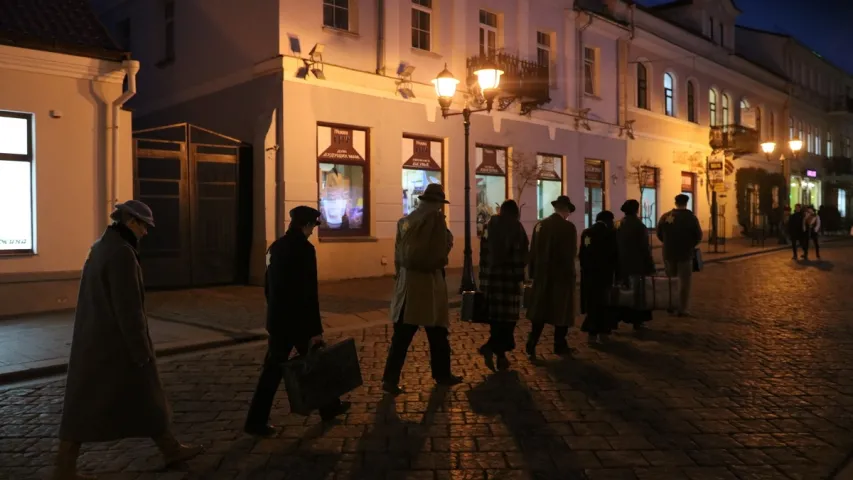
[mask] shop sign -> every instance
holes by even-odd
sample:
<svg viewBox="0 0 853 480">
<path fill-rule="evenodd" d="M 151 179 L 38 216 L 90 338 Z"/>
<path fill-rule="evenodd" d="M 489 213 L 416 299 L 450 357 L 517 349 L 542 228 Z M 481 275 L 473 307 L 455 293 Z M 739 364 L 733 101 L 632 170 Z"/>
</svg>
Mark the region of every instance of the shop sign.
<svg viewBox="0 0 853 480">
<path fill-rule="evenodd" d="M 604 182 L 604 166 L 602 161 L 598 160 L 585 160 L 584 174 L 585 182 L 588 183 L 595 183 L 600 184 Z"/>
<path fill-rule="evenodd" d="M 806 176 L 810 178 L 817 178 L 817 171 L 815 170 L 806 170 Z"/>
<path fill-rule="evenodd" d="M 657 188 L 657 169 L 653 167 L 647 167 L 643 166 L 645 167 L 641 167 L 641 183 L 643 188 Z"/>
<path fill-rule="evenodd" d="M 506 158 L 506 150 L 502 148 L 485 146 L 477 146 L 476 151 L 477 163 L 476 174 L 501 176 L 505 176 Z"/>
<path fill-rule="evenodd" d="M 317 134 L 318 150 L 318 161 L 329 163 L 348 162 L 364 162 L 366 154 L 366 131 L 345 127 L 340 127 L 318 126 Z"/>
<path fill-rule="evenodd" d="M 402 151 L 403 167 L 411 169 L 440 171 L 442 167 L 443 147 L 442 142 L 434 140 L 417 138 L 408 138 L 404 137 L 402 141 Z"/>
<path fill-rule="evenodd" d="M 561 180 L 562 161 L 562 157 L 550 155 L 537 155 L 537 163 L 539 175 L 539 179 L 544 180 Z"/>
<path fill-rule="evenodd" d="M 708 164 L 708 180 L 710 185 L 713 190 L 719 193 L 725 191 L 725 157 L 721 154 L 712 154 L 709 159 Z"/>
</svg>

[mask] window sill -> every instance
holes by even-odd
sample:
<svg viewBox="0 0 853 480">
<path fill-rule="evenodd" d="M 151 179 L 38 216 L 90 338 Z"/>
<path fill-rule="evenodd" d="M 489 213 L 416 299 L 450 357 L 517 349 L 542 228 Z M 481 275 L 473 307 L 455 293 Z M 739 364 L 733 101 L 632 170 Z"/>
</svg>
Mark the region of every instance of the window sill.
<svg viewBox="0 0 853 480">
<path fill-rule="evenodd" d="M 378 238 L 370 236 L 320 236 L 318 240 L 322 243 L 373 243 L 378 242 Z"/>
<path fill-rule="evenodd" d="M 325 25 L 322 27 L 323 31 L 333 34 L 353 38 L 360 38 L 360 35 L 356 32 L 348 30 L 341 29 Z"/>
<path fill-rule="evenodd" d="M 603 100 L 599 95 L 595 94 L 590 94 L 585 92 L 584 95 L 587 98 L 599 101 Z"/>
<path fill-rule="evenodd" d="M 435 59 L 441 59 L 443 56 L 439 53 L 430 50 L 426 50 L 414 47 L 411 47 L 411 51 L 413 54 L 427 57 Z"/>
<path fill-rule="evenodd" d="M 33 257 L 37 256 L 37 254 L 31 250 L 27 251 L 15 250 L 13 251 L 0 251 L 0 259 L 12 258 Z"/>
</svg>

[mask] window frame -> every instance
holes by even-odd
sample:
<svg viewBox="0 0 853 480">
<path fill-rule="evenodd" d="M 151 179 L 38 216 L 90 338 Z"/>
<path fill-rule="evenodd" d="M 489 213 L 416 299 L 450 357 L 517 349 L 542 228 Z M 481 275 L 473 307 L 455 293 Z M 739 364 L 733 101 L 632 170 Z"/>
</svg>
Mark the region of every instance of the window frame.
<svg viewBox="0 0 853 480">
<path fill-rule="evenodd" d="M 560 184 L 560 195 L 565 195 L 566 188 L 564 180 L 565 174 L 565 156 L 556 154 L 541 152 L 536 153 L 537 168 L 541 171 L 541 168 L 538 164 L 538 157 L 542 157 L 554 159 L 554 160 L 559 162 L 560 170 L 559 179 L 553 179 L 541 178 L 541 175 L 537 180 L 536 187 L 537 203 L 539 198 L 541 182 L 551 182 Z M 537 206 L 537 220 L 541 220 L 545 218 L 544 216 L 540 217 L 538 205 Z"/>
<path fill-rule="evenodd" d="M 636 75 L 637 101 L 636 103 L 638 108 L 649 110 L 648 93 L 648 69 L 643 62 L 638 61 L 637 64 Z"/>
<path fill-rule="evenodd" d="M 722 118 L 721 125 L 725 126 L 731 123 L 730 117 L 731 113 L 731 107 L 730 96 L 726 93 L 721 93 L 721 111 L 720 111 Z"/>
<path fill-rule="evenodd" d="M 660 179 L 659 180 L 660 170 L 658 167 L 650 166 L 641 166 L 641 174 L 643 178 L 638 180 L 642 181 L 645 177 L 645 172 L 652 171 L 652 178 L 654 186 L 650 186 L 642 185 L 640 189 L 641 190 L 640 201 L 641 210 L 640 215 L 641 220 L 644 218 L 649 218 L 651 225 L 644 224 L 650 231 L 656 231 L 658 220 L 658 210 Z M 642 194 L 649 189 L 653 189 L 655 193 L 654 212 L 651 217 L 643 217 L 642 206 Z"/>
<path fill-rule="evenodd" d="M 821 155 L 823 150 L 821 135 L 821 130 L 819 127 L 815 127 L 813 132 L 814 140 L 814 153 L 817 155 Z"/>
<path fill-rule="evenodd" d="M 329 28 L 345 32 L 352 32 L 352 20 L 351 16 L 352 12 L 352 7 L 351 0 L 346 0 L 347 4 L 346 8 L 335 5 L 335 0 L 323 0 L 323 20 L 322 20 L 324 28 Z M 338 17 L 337 15 L 338 11 L 343 11 L 346 15 L 346 28 L 335 25 Z M 333 9 L 333 14 L 331 24 L 326 23 L 325 9 L 327 5 Z"/>
<path fill-rule="evenodd" d="M 480 55 L 493 56 L 499 48 L 499 29 L 498 14 L 483 9 L 479 9 L 479 49 Z M 488 33 L 494 33 L 494 46 L 492 47 L 488 45 Z M 494 18 L 494 25 L 487 23 L 490 18 Z"/>
<path fill-rule="evenodd" d="M 833 158 L 834 150 L 832 135 L 831 131 L 827 130 L 826 141 L 826 156 L 831 158 L 832 156 Z"/>
<path fill-rule="evenodd" d="M 597 48 L 584 45 L 583 48 L 584 55 L 583 59 L 584 63 L 584 94 L 589 96 L 598 97 L 600 92 L 599 81 L 599 52 Z M 587 67 L 590 67 L 592 78 L 592 82 L 591 87 L 593 92 L 587 91 Z M 592 59 L 591 62 L 587 53 L 592 52 Z"/>
<path fill-rule="evenodd" d="M 794 120 L 793 116 L 789 116 L 789 140 L 794 140 L 795 130 L 794 126 L 795 128 Z"/>
<path fill-rule="evenodd" d="M 344 160 L 333 162 L 337 165 L 358 166 L 363 167 L 363 200 L 364 206 L 362 226 L 358 229 L 336 230 L 317 226 L 317 237 L 321 241 L 331 238 L 361 238 L 370 236 L 371 228 L 371 160 L 371 129 L 367 127 L 335 123 L 317 122 L 315 126 L 315 161 L 317 188 L 317 206 L 319 211 L 321 196 L 321 177 L 319 165 L 326 162 L 320 160 L 320 153 L 317 138 L 319 127 L 346 129 L 354 131 L 360 131 L 365 133 L 365 155 L 364 163 L 348 160 Z"/>
<path fill-rule="evenodd" d="M 606 182 L 606 174 L 607 164 L 605 160 L 594 158 L 584 158 L 584 198 L 589 192 L 590 200 L 592 197 L 591 190 L 598 187 L 601 191 L 601 195 L 602 211 L 606 210 L 608 205 L 607 196 L 609 192 Z M 596 215 L 593 215 L 592 207 L 588 208 L 584 199 L 584 207 L 585 229 L 594 224 Z M 600 170 L 600 175 L 597 180 L 590 177 L 587 167 L 592 167 Z"/>
<path fill-rule="evenodd" d="M 438 137 L 433 137 L 426 135 L 404 133 L 402 136 L 402 140 L 409 140 L 414 142 L 416 140 L 431 142 L 438 142 L 441 146 L 441 164 L 439 170 L 420 168 L 407 167 L 404 160 L 401 170 L 401 177 L 405 170 L 421 171 L 434 172 L 438 172 L 441 180 L 440 184 L 445 188 L 445 193 L 448 193 L 445 186 L 446 152 L 446 140 Z M 442 206 L 442 211 L 447 212 L 447 206 L 446 204 Z"/>
<path fill-rule="evenodd" d="M 433 52 L 433 37 L 432 33 L 433 29 L 433 0 L 412 0 L 411 4 L 412 12 L 411 22 L 412 20 L 411 30 L 412 36 L 411 47 L 420 51 Z M 428 20 L 428 29 L 426 31 L 415 25 L 415 21 L 416 11 L 421 15 L 426 15 Z M 423 48 L 423 46 L 415 45 L 416 31 L 418 35 L 426 34 L 427 38 L 427 48 Z M 428 7 L 419 2 L 429 3 Z"/>
<path fill-rule="evenodd" d="M 676 110 L 674 94 L 675 90 L 675 79 L 671 72 L 665 72 L 663 80 L 664 92 L 664 114 L 670 117 L 676 117 Z M 671 87 L 667 87 L 667 78 L 669 81 Z"/>
<path fill-rule="evenodd" d="M 548 72 L 549 87 L 553 87 L 555 79 L 553 73 L 552 64 L 554 56 L 554 52 L 552 49 L 552 33 L 536 30 L 536 45 L 537 63 L 545 66 Z M 547 58 L 543 64 L 542 57 Z"/>
<path fill-rule="evenodd" d="M 688 79 L 687 84 L 687 113 L 688 121 L 694 123 L 699 123 L 698 118 L 696 114 L 695 87 L 694 81 Z"/>
<path fill-rule="evenodd" d="M 691 211 L 696 214 L 697 207 L 696 203 L 697 197 L 697 191 L 696 184 L 697 176 L 695 172 L 683 171 L 681 173 L 681 179 L 680 194 L 689 193 L 691 201 Z M 690 178 L 691 190 L 684 190 L 684 178 L 688 177 Z"/>
<path fill-rule="evenodd" d="M 713 88 L 709 88 L 709 127 L 715 127 L 719 125 L 718 107 L 719 97 L 719 93 Z"/>
<path fill-rule="evenodd" d="M 504 177 L 504 185 L 505 199 L 512 199 L 512 192 L 510 189 L 510 185 L 509 178 L 511 174 L 509 162 L 510 160 L 510 148 L 507 146 L 501 146 L 485 143 L 475 143 L 475 152 L 474 163 L 476 163 L 476 149 L 492 149 L 504 151 L 505 160 L 504 171 L 503 175 L 490 174 L 486 173 L 477 173 L 478 165 L 474 164 L 474 173 L 473 177 L 474 183 L 474 204 L 475 212 L 478 206 L 477 199 L 476 182 L 477 176 L 492 177 Z M 476 228 L 476 217 L 479 213 L 475 213 L 475 226 Z"/>
<path fill-rule="evenodd" d="M 22 119 L 26 121 L 26 125 L 27 137 L 26 141 L 27 147 L 27 153 L 21 154 L 4 153 L 0 152 L 0 161 L 21 162 L 29 163 L 30 169 L 30 183 L 29 187 L 30 199 L 30 226 L 31 248 L 25 249 L 20 249 L 0 250 L 0 257 L 5 257 L 35 255 L 37 251 L 36 224 L 36 202 L 37 202 L 35 185 L 36 181 L 35 160 L 34 129 L 34 121 L 35 115 L 31 113 L 17 112 L 0 110 L 0 117 Z"/>
</svg>

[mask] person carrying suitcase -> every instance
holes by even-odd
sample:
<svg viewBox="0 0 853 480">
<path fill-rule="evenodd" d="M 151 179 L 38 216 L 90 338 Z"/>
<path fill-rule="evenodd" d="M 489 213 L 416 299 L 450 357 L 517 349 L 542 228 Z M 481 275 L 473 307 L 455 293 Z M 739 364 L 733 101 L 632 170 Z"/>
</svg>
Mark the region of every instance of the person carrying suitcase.
<svg viewBox="0 0 853 480">
<path fill-rule="evenodd" d="M 320 313 L 317 265 L 315 247 L 308 241 L 319 221 L 320 211 L 307 206 L 298 206 L 290 211 L 291 222 L 285 235 L 273 242 L 268 251 L 265 290 L 267 305 L 267 315 L 266 328 L 269 334 L 268 349 L 256 390 L 253 397 L 244 428 L 245 432 L 251 435 L 268 437 L 276 435 L 276 428 L 268 423 L 274 397 L 283 376 L 282 364 L 286 361 L 294 348 L 302 355 L 323 345 L 323 330 Z M 324 421 L 329 421 L 349 410 L 351 403 L 338 400 L 319 409 L 319 414 Z"/>
</svg>

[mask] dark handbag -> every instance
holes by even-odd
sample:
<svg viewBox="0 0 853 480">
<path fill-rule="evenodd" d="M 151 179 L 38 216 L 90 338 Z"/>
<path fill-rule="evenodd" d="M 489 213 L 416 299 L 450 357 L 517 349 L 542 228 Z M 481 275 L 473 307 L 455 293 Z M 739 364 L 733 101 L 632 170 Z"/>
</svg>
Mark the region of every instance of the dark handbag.
<svg viewBox="0 0 853 480">
<path fill-rule="evenodd" d="M 533 284 L 529 282 L 524 284 L 523 284 L 522 288 L 523 292 L 522 297 L 522 308 L 528 309 L 531 307 L 533 298 Z"/>
<path fill-rule="evenodd" d="M 490 323 L 489 316 L 488 300 L 484 292 L 477 291 L 474 295 L 473 313 L 469 321 L 472 323 L 477 323 L 486 324 Z"/>
<path fill-rule="evenodd" d="M 323 348 L 314 347 L 308 353 L 289 360 L 282 365 L 284 381 L 292 412 L 306 416 L 320 407 L 334 403 L 343 395 L 363 385 L 363 381 L 356 347 L 354 339 L 350 338 L 339 343 Z"/>
<path fill-rule="evenodd" d="M 698 272 L 702 271 L 704 264 L 700 248 L 694 248 L 693 257 L 692 268 L 693 272 Z"/>
</svg>

